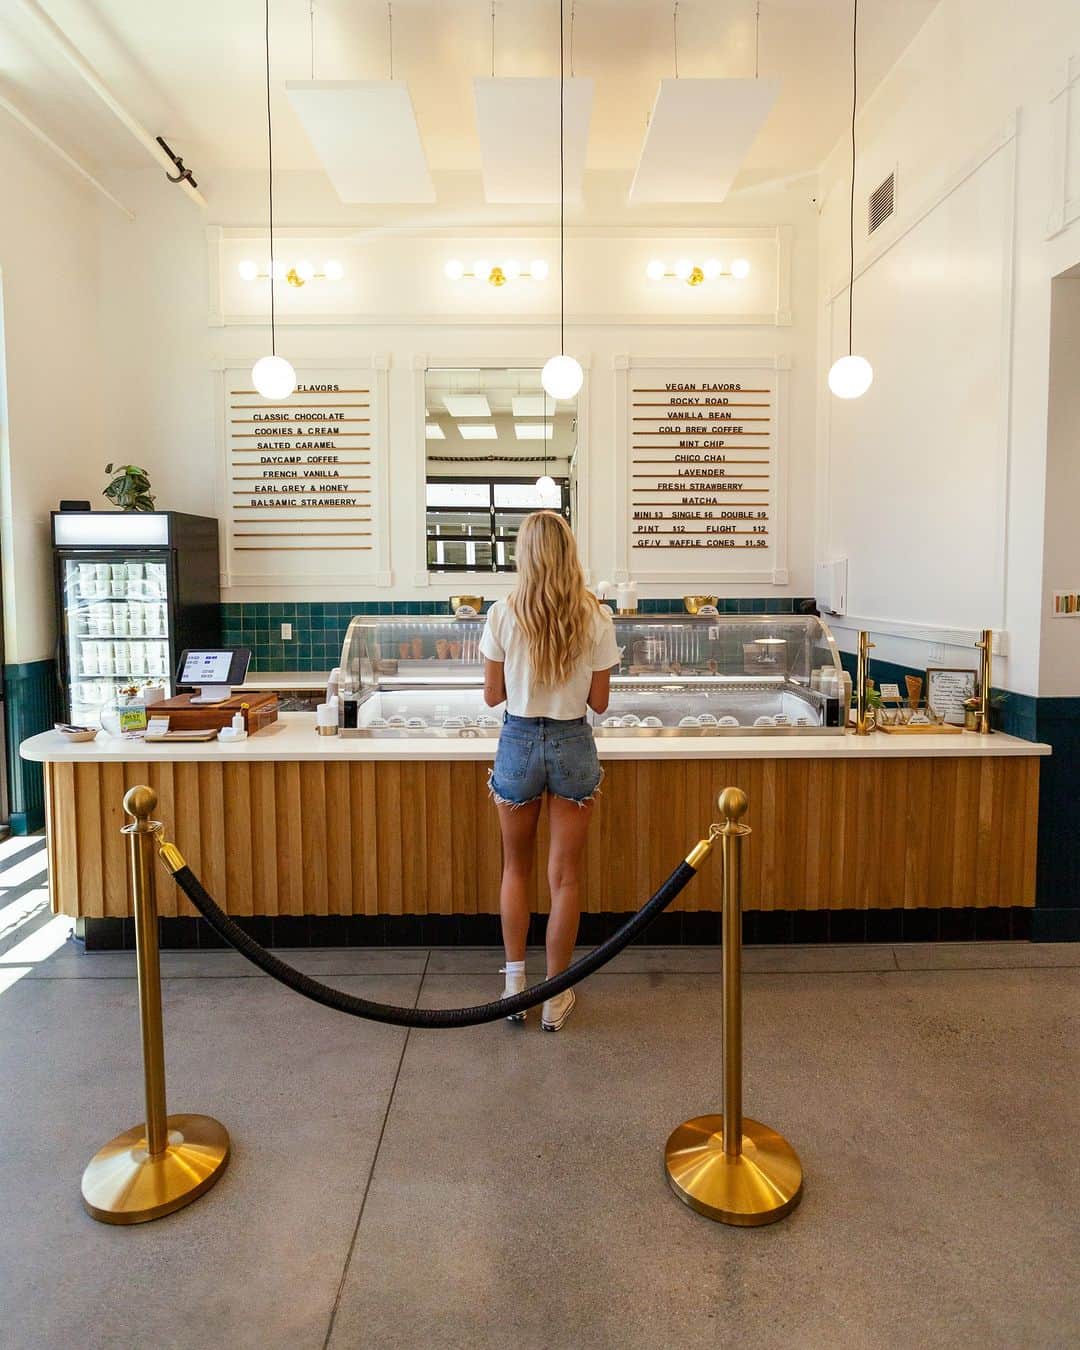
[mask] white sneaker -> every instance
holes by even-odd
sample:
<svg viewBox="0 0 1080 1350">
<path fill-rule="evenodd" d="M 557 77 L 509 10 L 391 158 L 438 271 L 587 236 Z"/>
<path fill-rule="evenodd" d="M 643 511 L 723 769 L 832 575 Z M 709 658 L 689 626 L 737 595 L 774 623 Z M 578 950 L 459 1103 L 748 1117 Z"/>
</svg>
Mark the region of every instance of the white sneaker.
<svg viewBox="0 0 1080 1350">
<path fill-rule="evenodd" d="M 555 1032 L 561 1029 L 575 1006 L 576 1000 L 574 990 L 571 988 L 543 1003 L 541 1024 L 544 1031 Z"/>
<path fill-rule="evenodd" d="M 508 972 L 505 967 L 499 970 L 505 977 L 502 998 L 509 997 L 522 992 L 527 988 L 527 975 L 523 972 Z M 525 1011 L 506 1016 L 506 1020 L 515 1022 L 525 1020 L 527 1015 Z"/>
</svg>

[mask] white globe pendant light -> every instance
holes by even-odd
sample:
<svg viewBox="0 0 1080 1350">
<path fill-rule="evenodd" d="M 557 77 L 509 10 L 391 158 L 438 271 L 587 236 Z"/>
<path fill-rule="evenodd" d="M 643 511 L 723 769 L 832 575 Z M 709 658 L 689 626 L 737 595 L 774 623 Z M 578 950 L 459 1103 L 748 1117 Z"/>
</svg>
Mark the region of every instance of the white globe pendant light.
<svg viewBox="0 0 1080 1350">
<path fill-rule="evenodd" d="M 252 377 L 255 389 L 265 398 L 272 400 L 280 400 L 288 397 L 296 390 L 297 380 L 295 369 L 289 361 L 279 355 L 268 355 L 257 360 L 252 369 Z"/>
<path fill-rule="evenodd" d="M 553 499 L 557 490 L 556 484 L 553 478 L 549 475 L 545 473 L 539 477 L 536 482 L 536 486 L 542 497 L 547 500 Z"/>
<path fill-rule="evenodd" d="M 853 25 L 852 56 L 853 72 L 851 126 L 851 185 L 849 219 L 849 282 L 848 293 L 849 311 L 848 352 L 833 363 L 828 374 L 828 385 L 834 396 L 847 400 L 859 398 L 867 392 L 873 382 L 873 370 L 869 360 L 853 352 L 854 231 L 854 216 L 856 165 L 856 121 L 858 81 L 857 46 L 858 0 L 853 0 Z"/>
<path fill-rule="evenodd" d="M 843 399 L 852 399 L 860 397 L 869 389 L 873 379 L 873 371 L 869 362 L 860 355 L 849 354 L 840 358 L 832 364 L 828 374 L 828 385 L 834 395 Z"/>
<path fill-rule="evenodd" d="M 269 269 L 271 343 L 271 353 L 256 360 L 252 369 L 253 384 L 258 393 L 266 399 L 279 401 L 289 397 L 296 389 L 297 381 L 295 369 L 289 361 L 276 353 L 275 279 L 278 266 L 274 261 L 273 181 L 272 127 L 270 91 L 269 0 L 265 0 L 265 38 L 266 98 L 268 145 L 268 179 L 269 235 L 271 265 Z M 300 266 L 314 275 L 314 267 L 308 262 Z"/>
<path fill-rule="evenodd" d="M 560 297 L 560 352 L 546 361 L 541 374 L 541 384 L 546 393 L 555 400 L 567 400 L 573 398 L 583 385 L 583 371 L 579 361 L 565 353 L 565 180 L 564 127 L 564 93 L 565 71 L 563 28 L 564 20 L 564 0 L 559 0 L 560 10 L 559 34 L 560 38 L 560 112 L 559 135 L 560 159 L 560 240 L 559 263 Z"/>
<path fill-rule="evenodd" d="M 549 358 L 541 371 L 541 384 L 548 395 L 555 400 L 567 400 L 573 398 L 581 388 L 583 383 L 583 370 L 579 362 L 573 357 L 562 353 Z"/>
</svg>

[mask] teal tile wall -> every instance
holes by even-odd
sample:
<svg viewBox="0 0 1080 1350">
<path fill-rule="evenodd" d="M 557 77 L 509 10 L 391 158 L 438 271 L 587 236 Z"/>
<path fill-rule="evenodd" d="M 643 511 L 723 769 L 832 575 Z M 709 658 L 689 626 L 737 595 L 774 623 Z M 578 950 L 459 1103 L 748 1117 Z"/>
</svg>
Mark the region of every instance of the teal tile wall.
<svg viewBox="0 0 1080 1350">
<path fill-rule="evenodd" d="M 349 601 L 343 602 L 267 602 L 255 604 L 222 604 L 223 643 L 229 646 L 248 646 L 252 652 L 251 670 L 259 672 L 278 671 L 322 671 L 337 666 L 348 621 L 355 615 L 409 615 L 450 613 L 447 601 Z M 805 601 L 795 596 L 721 600 L 718 607 L 725 613 L 783 614 L 796 612 Z M 639 608 L 646 613 L 683 612 L 680 597 L 642 600 Z M 291 622 L 294 636 L 289 642 L 280 638 L 281 623 Z"/>
<path fill-rule="evenodd" d="M 56 663 L 50 659 L 33 662 L 9 664 L 4 667 L 4 706 L 10 826 L 13 834 L 23 835 L 42 828 L 45 822 L 43 765 L 20 758 L 18 746 L 24 739 L 50 728 L 62 715 L 62 701 L 56 674 Z"/>
</svg>

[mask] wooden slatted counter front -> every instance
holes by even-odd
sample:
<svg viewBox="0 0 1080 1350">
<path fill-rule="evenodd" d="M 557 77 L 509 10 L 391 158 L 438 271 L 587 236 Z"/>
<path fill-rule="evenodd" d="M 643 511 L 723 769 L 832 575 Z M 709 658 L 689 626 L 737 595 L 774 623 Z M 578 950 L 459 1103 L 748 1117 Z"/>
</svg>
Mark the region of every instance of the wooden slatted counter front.
<svg viewBox="0 0 1080 1350">
<path fill-rule="evenodd" d="M 501 856 L 497 822 L 485 788 L 494 740 L 382 740 L 315 737 L 312 714 L 296 713 L 242 744 L 149 745 L 111 740 L 73 746 L 51 731 L 23 743 L 23 757 L 45 762 L 50 882 L 56 912 L 86 918 L 129 916 L 121 802 L 127 787 L 148 782 L 159 794 L 158 816 L 210 893 L 234 916 L 497 914 Z M 613 914 L 636 909 L 714 820 L 717 792 L 732 784 L 747 791 L 751 827 L 744 879 L 745 906 L 757 910 L 1012 907 L 1034 904 L 1039 758 L 1050 749 L 1006 735 L 899 738 L 849 736 L 619 739 L 599 740 L 606 776 L 589 844 L 584 909 Z M 708 870 L 677 904 L 690 911 L 719 908 L 718 875 Z M 164 916 L 195 913 L 162 875 L 158 898 Z M 534 909 L 544 913 L 548 905 L 542 862 L 534 880 Z M 540 859 L 547 844 L 541 819 Z"/>
</svg>

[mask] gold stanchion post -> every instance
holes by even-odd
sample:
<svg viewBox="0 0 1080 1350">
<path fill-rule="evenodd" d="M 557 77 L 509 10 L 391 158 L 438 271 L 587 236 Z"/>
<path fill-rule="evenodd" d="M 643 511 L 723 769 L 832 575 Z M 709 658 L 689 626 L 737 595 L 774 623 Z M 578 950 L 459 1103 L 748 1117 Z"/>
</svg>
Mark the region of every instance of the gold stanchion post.
<svg viewBox="0 0 1080 1350">
<path fill-rule="evenodd" d="M 723 1115 L 704 1115 L 684 1122 L 668 1137 L 664 1163 L 672 1190 L 685 1204 L 711 1219 L 737 1226 L 757 1226 L 777 1221 L 792 1211 L 803 1197 L 802 1169 L 798 1156 L 784 1138 L 769 1127 L 742 1115 L 742 941 L 741 848 L 751 829 L 739 822 L 747 809 L 747 795 L 738 788 L 726 788 L 720 797 L 723 904 L 722 923 L 723 959 Z"/>
<path fill-rule="evenodd" d="M 132 787 L 124 796 L 124 809 L 132 822 L 122 828 L 128 842 L 129 882 L 135 916 L 139 1002 L 145 1089 L 145 1122 L 115 1137 L 95 1154 L 82 1175 L 82 1194 L 85 1207 L 95 1219 L 112 1224 L 133 1224 L 161 1217 L 184 1206 L 208 1190 L 220 1177 L 230 1157 L 230 1141 L 225 1127 L 211 1117 L 192 1114 L 167 1115 L 157 913 L 154 877 L 154 853 L 162 825 L 150 817 L 157 805 L 157 794 L 147 786 Z"/>
</svg>

